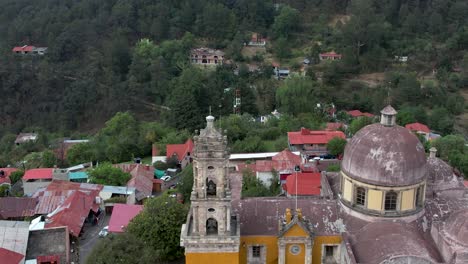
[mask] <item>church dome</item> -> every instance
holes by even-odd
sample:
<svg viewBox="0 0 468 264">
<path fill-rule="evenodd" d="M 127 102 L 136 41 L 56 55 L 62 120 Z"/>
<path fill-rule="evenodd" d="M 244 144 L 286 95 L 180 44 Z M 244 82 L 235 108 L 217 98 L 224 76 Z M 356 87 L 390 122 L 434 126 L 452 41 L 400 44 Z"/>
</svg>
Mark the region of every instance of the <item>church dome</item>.
<svg viewBox="0 0 468 264">
<path fill-rule="evenodd" d="M 424 179 L 426 175 L 426 158 L 424 148 L 416 136 L 412 134 L 409 130 L 401 126 L 395 125 L 394 120 L 389 119 L 388 123 L 374 124 L 366 126 L 357 133 L 346 146 L 341 167 L 343 172 L 349 177 L 364 183 L 382 186 L 398 187 L 411 185 L 421 183 Z"/>
</svg>

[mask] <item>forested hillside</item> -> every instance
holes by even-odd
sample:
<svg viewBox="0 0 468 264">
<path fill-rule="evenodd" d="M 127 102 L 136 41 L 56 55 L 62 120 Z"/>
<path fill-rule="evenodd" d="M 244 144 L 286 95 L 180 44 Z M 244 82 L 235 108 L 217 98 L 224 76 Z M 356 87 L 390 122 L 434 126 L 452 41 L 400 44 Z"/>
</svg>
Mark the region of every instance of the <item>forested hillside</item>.
<svg viewBox="0 0 468 264">
<path fill-rule="evenodd" d="M 452 133 L 454 116 L 466 111 L 459 90 L 468 87 L 468 2 L 464 0 L 336 0 L 332 1 L 206 0 L 155 1 L 111 0 L 94 1 L 84 0 L 0 0 L 0 90 L 2 101 L 0 105 L 0 133 L 20 131 L 36 125 L 50 131 L 93 131 L 117 112 L 130 110 L 142 118 L 165 121 L 174 128 L 186 128 L 192 131 L 199 126 L 211 105 L 216 116 L 232 113 L 232 87 L 242 89 L 242 111 L 254 115 L 271 112 L 275 108 L 288 112 L 288 105 L 283 96 L 299 96 L 312 105 L 318 102 L 333 103 L 342 109 L 356 108 L 376 112 L 388 99 L 399 108 L 418 108 L 430 116 L 436 113 L 439 120 L 426 120 L 434 128 L 445 133 Z M 312 58 L 312 64 L 317 63 L 318 53 L 332 50 L 343 54 L 343 60 L 336 63 L 311 65 L 305 86 L 296 85 L 299 80 L 283 83 L 271 79 L 271 59 L 293 68 L 299 68 L 303 57 Z M 204 71 L 189 65 L 189 49 L 196 46 L 206 46 L 223 49 L 232 63 L 212 71 Z M 250 37 L 252 31 L 268 37 L 267 53 L 249 58 L 240 53 L 243 45 Z M 11 52 L 12 47 L 26 45 L 49 47 L 46 56 L 19 56 Z M 361 73 L 384 72 L 385 80 L 373 88 L 352 79 Z M 251 74 L 245 65 L 253 61 L 260 63 L 262 71 Z M 395 63 L 394 56 L 410 56 L 406 65 Z M 306 107 L 290 113 L 294 115 L 312 110 Z M 314 76 L 319 73 L 323 76 L 320 83 Z M 238 64 L 238 75 L 232 73 Z"/>
</svg>

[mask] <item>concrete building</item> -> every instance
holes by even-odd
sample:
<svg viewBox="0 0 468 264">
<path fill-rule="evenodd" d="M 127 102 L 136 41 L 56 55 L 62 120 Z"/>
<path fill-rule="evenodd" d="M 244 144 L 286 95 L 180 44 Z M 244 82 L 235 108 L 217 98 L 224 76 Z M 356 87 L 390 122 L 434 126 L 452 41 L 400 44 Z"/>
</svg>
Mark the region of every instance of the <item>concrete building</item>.
<svg viewBox="0 0 468 264">
<path fill-rule="evenodd" d="M 468 190 L 447 163 L 435 157 L 435 148 L 427 158 L 424 148 L 416 136 L 407 129 L 396 124 L 396 112 L 390 105 L 381 111 L 381 123 L 368 125 L 359 131 L 346 146 L 340 172 L 334 173 L 322 172 L 320 182 L 320 195 L 293 198 L 285 197 L 271 197 L 241 198 L 242 176 L 238 173 L 227 174 L 227 152 L 225 146 L 226 139 L 213 128 L 213 117 L 209 117 L 207 127 L 195 141 L 194 160 L 194 182 L 190 213 L 181 231 L 181 245 L 185 247 L 186 263 L 270 263 L 355 264 L 359 263 L 380 264 L 412 263 L 417 264 L 455 264 L 468 263 Z"/>
<path fill-rule="evenodd" d="M 224 53 L 223 51 L 207 48 L 195 48 L 197 49 L 192 49 L 191 52 L 190 59 L 193 64 L 200 65 L 204 65 L 213 66 L 222 65 L 224 62 Z"/>
</svg>

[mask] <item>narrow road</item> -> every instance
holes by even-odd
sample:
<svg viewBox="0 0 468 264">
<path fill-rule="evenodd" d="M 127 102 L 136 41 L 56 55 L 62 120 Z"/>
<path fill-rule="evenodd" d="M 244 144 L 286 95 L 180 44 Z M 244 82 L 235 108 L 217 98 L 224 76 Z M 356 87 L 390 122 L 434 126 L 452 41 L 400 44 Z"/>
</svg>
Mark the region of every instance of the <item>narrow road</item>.
<svg viewBox="0 0 468 264">
<path fill-rule="evenodd" d="M 110 215 L 105 215 L 98 225 L 93 226 L 90 224 L 86 224 L 84 228 L 85 232 L 80 239 L 80 264 L 84 264 L 86 261 L 87 256 L 89 255 L 99 240 L 99 238 L 98 234 L 102 229 L 104 227 L 108 225 L 110 219 Z"/>
</svg>

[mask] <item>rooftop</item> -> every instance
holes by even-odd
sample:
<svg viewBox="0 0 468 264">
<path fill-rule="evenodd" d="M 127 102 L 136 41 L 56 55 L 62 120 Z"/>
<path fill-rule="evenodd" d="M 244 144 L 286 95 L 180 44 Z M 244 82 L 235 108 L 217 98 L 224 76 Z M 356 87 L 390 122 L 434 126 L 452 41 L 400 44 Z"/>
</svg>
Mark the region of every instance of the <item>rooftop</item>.
<svg viewBox="0 0 468 264">
<path fill-rule="evenodd" d="M 60 264 L 64 264 L 68 263 L 70 250 L 69 239 L 68 231 L 66 227 L 60 227 L 56 228 L 50 228 L 39 230 L 30 231 L 27 251 L 26 260 L 35 259 L 40 256 L 48 256 L 55 255 L 60 257 Z"/>
<path fill-rule="evenodd" d="M 335 137 L 338 137 L 344 139 L 346 138 L 344 133 L 341 131 L 315 131 L 304 128 L 301 128 L 301 130 L 296 132 L 288 132 L 288 140 L 290 144 L 326 144 Z"/>
<path fill-rule="evenodd" d="M 293 173 L 287 178 L 285 187 L 286 191 L 289 195 L 307 196 L 314 195 L 320 195 L 321 191 L 321 173 Z M 297 178 L 297 183 L 295 182 Z"/>
<path fill-rule="evenodd" d="M 131 220 L 143 210 L 143 206 L 141 205 L 115 204 L 112 213 L 109 223 L 109 232 L 113 232 L 118 233 L 124 232 L 124 228 L 128 225 Z"/>
<path fill-rule="evenodd" d="M 0 248 L 6 249 L 24 255 L 22 256 L 26 255 L 26 251 L 28 242 L 29 232 L 29 223 L 21 221 L 6 221 L 0 220 Z M 24 264 L 24 261 L 19 262 Z"/>
<path fill-rule="evenodd" d="M 428 133 L 430 133 L 430 131 L 429 127 L 424 124 L 418 123 L 412 123 L 405 125 L 406 128 L 412 131 Z"/>
<path fill-rule="evenodd" d="M 37 198 L 19 197 L 2 197 L 0 200 L 0 219 L 14 218 L 30 216 L 35 216 L 35 210 L 37 203 Z"/>
<path fill-rule="evenodd" d="M 53 177 L 53 173 L 54 169 L 52 168 L 37 168 L 39 169 L 35 169 L 27 170 L 24 175 L 22 179 L 25 180 L 31 180 L 48 179 L 52 179 Z"/>
</svg>

